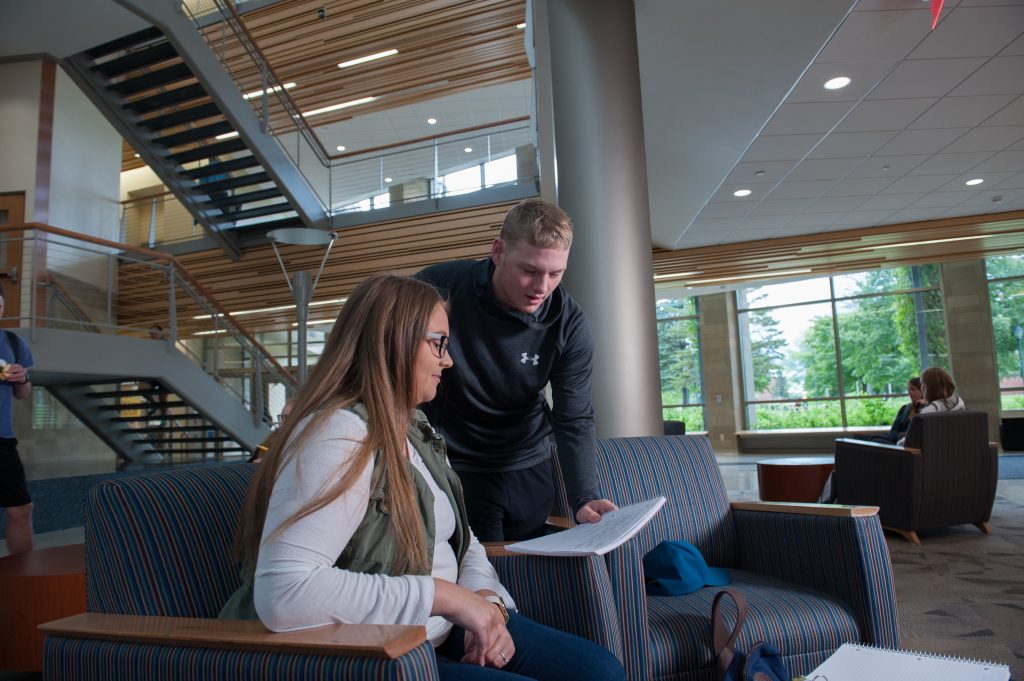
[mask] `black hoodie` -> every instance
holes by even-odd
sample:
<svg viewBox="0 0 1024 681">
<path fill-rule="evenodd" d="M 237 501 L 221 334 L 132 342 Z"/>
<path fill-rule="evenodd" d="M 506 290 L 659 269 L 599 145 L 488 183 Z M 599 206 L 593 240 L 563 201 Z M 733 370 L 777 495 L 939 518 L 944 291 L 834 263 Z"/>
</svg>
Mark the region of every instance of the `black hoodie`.
<svg viewBox="0 0 1024 681">
<path fill-rule="evenodd" d="M 550 437 L 553 432 L 573 511 L 596 497 L 595 437 L 591 390 L 593 340 L 583 311 L 560 284 L 533 315 L 508 308 L 495 299 L 491 284 L 494 267 L 490 258 L 479 261 L 454 261 L 425 268 L 415 276 L 434 285 L 450 303 L 450 350 L 454 366 L 445 371 L 436 398 L 423 408 L 433 425 L 445 436 L 453 469 L 470 472 L 503 472 L 533 467 L 550 455 Z M 552 389 L 553 409 L 546 402 L 543 390 L 549 381 Z"/>
</svg>

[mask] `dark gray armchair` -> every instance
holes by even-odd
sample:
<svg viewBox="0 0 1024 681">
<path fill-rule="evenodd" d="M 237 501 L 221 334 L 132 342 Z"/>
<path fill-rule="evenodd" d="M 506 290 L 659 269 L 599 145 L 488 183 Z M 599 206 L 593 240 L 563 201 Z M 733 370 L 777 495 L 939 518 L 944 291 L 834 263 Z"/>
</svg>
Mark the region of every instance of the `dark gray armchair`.
<svg viewBox="0 0 1024 681">
<path fill-rule="evenodd" d="M 927 413 L 913 418 L 903 447 L 849 439 L 836 440 L 833 485 L 838 503 L 878 506 L 882 525 L 901 534 L 914 544 L 921 543 L 917 532 L 964 524 L 973 524 L 986 533 L 991 532 L 988 524 L 995 495 L 998 474 L 997 445 L 988 441 L 987 414 L 977 411 Z"/>
</svg>

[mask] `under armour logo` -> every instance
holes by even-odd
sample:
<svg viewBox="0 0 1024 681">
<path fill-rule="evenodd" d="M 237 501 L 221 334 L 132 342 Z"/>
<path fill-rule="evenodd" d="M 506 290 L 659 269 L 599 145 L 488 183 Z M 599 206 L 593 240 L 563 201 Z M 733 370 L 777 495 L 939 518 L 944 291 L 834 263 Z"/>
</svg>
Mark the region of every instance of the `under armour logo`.
<svg viewBox="0 0 1024 681">
<path fill-rule="evenodd" d="M 537 366 L 539 363 L 539 355 L 537 354 L 532 355 L 532 357 L 527 353 L 523 352 L 525 353 L 521 353 L 521 358 L 520 362 L 525 365 L 531 362 L 533 366 Z"/>
</svg>

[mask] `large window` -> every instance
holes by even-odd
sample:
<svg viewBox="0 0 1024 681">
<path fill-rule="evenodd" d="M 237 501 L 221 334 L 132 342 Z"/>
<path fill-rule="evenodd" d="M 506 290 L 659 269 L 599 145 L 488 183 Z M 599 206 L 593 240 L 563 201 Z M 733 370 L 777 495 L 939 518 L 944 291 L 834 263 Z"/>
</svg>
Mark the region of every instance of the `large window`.
<svg viewBox="0 0 1024 681">
<path fill-rule="evenodd" d="M 656 305 L 663 420 L 685 421 L 687 431 L 705 431 L 704 402 L 697 302 L 696 298 L 675 299 L 659 299 Z"/>
<path fill-rule="evenodd" d="M 996 362 L 999 379 L 1002 409 L 1024 409 L 1024 255 L 992 256 L 986 259 L 986 270 L 988 279 Z"/>
<path fill-rule="evenodd" d="M 900 405 L 906 402 L 905 387 L 907 380 L 932 364 L 948 368 L 948 355 L 938 266 L 930 265 L 880 270 L 742 289 L 737 292 L 747 429 L 807 428 L 889 425 Z"/>
</svg>

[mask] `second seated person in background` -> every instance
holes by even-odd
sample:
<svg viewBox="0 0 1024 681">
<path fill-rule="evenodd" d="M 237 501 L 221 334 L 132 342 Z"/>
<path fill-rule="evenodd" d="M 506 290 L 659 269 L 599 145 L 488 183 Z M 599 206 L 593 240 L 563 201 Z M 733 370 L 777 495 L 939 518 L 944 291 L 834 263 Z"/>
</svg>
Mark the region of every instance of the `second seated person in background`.
<svg viewBox="0 0 1024 681">
<path fill-rule="evenodd" d="M 555 497 L 551 457 L 553 444 L 565 479 L 567 496 L 577 523 L 598 522 L 602 514 L 615 508 L 611 501 L 598 498 L 596 485 L 595 436 L 591 389 L 593 339 L 583 311 L 561 284 L 573 238 L 572 220 L 560 207 L 539 199 L 527 199 L 514 206 L 507 214 L 488 258 L 478 261 L 455 261 L 427 267 L 415 276 L 435 285 L 450 301 L 453 327 L 451 353 L 456 366 L 450 369 L 436 399 L 424 410 L 447 441 L 452 465 L 463 481 L 470 522 L 477 535 L 484 541 L 527 539 L 542 534 Z M 545 386 L 550 383 L 553 405 L 547 405 Z"/>
<path fill-rule="evenodd" d="M 433 286 L 407 277 L 387 274 L 372 276 L 357 287 L 342 310 L 322 354 L 254 477 L 241 516 L 237 548 L 247 578 L 221 611 L 222 619 L 259 619 L 272 631 L 298 630 L 334 623 L 425 625 L 428 639 L 435 647 L 440 679 L 625 679 L 622 667 L 611 653 L 589 641 L 547 628 L 506 609 L 514 606 L 468 526 L 459 478 L 446 463 L 445 443 L 415 406 L 434 398 L 443 370 L 453 365 L 447 353 L 449 326 L 445 306 Z"/>
<path fill-rule="evenodd" d="M 966 410 L 966 405 L 962 398 L 956 394 L 956 387 L 950 374 L 941 368 L 932 367 L 925 370 L 921 375 L 922 393 L 922 400 L 918 404 L 917 414 L 921 414 L 952 411 L 961 411 Z M 900 445 L 904 444 L 905 437 L 901 437 L 899 441 Z"/>
<path fill-rule="evenodd" d="M 894 444 L 902 440 L 905 436 L 910 424 L 912 417 L 917 414 L 923 399 L 921 378 L 916 376 L 908 380 L 907 387 L 907 394 L 911 401 L 900 408 L 887 434 L 873 435 L 864 438 L 873 441 Z"/>
</svg>

